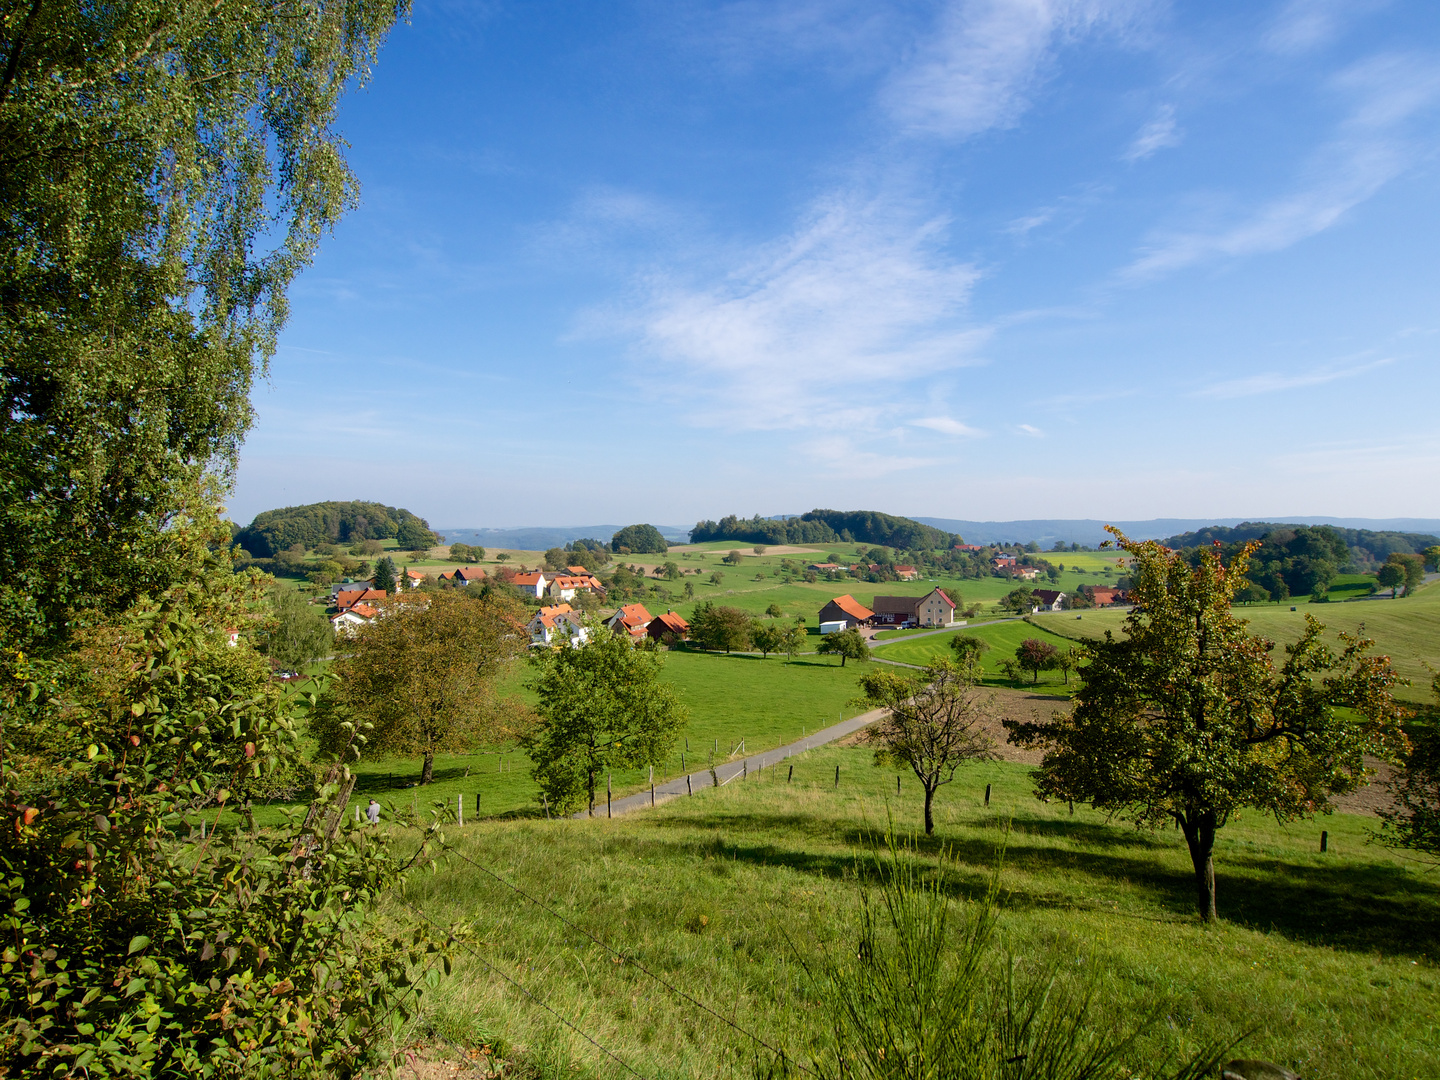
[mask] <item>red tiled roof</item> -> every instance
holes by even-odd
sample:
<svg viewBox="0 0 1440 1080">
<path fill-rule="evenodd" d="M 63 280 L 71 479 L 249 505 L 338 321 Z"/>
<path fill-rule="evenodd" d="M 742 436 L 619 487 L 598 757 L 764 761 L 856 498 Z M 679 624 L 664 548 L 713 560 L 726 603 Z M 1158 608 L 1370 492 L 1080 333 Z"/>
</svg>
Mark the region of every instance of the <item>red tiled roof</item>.
<svg viewBox="0 0 1440 1080">
<path fill-rule="evenodd" d="M 668 612 L 657 616 L 651 621 L 651 625 L 658 622 L 664 628 L 679 634 L 689 633 L 689 623 L 676 613 Z"/>
<path fill-rule="evenodd" d="M 376 609 L 367 604 L 358 602 L 348 609 L 348 611 L 367 619 L 372 619 L 379 613 Z"/>
<path fill-rule="evenodd" d="M 542 580 L 544 576 L 543 572 L 528 572 L 530 573 L 517 574 L 513 579 L 513 583 L 517 585 L 537 585 Z"/>
<path fill-rule="evenodd" d="M 542 617 L 552 617 L 556 615 L 573 611 L 571 605 L 567 603 L 563 603 L 556 605 L 544 606 L 539 610 L 538 615 Z"/>
<path fill-rule="evenodd" d="M 363 590 L 344 590 L 336 594 L 336 605 L 340 610 L 344 611 L 363 601 L 369 601 L 382 599 L 386 597 L 386 590 L 365 589 Z"/>
<path fill-rule="evenodd" d="M 948 604 L 951 608 L 955 608 L 957 606 L 954 600 L 952 600 L 944 590 L 939 588 L 937 588 L 933 591 L 940 596 L 944 602 Z"/>
<path fill-rule="evenodd" d="M 649 623 L 653 618 L 642 603 L 622 605 L 617 613 L 619 622 L 628 628 L 640 627 Z"/>
<path fill-rule="evenodd" d="M 581 576 L 586 575 L 589 573 L 584 566 L 567 566 L 566 569 L 570 574 Z"/>
<path fill-rule="evenodd" d="M 874 612 L 857 601 L 847 593 L 833 599 L 832 602 L 854 618 L 861 621 L 870 619 L 874 616 Z"/>
</svg>

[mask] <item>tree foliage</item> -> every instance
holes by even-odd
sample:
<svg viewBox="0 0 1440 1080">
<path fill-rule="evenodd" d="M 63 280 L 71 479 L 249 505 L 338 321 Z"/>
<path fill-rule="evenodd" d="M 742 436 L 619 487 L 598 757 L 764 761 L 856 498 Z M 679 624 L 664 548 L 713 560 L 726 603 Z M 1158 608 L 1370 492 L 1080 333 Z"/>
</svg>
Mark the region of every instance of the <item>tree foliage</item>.
<svg viewBox="0 0 1440 1080">
<path fill-rule="evenodd" d="M 1271 655 L 1275 644 L 1247 631 L 1245 621 L 1231 615 L 1231 596 L 1246 574 L 1247 549 L 1226 565 L 1212 548 L 1195 565 L 1154 542 L 1133 543 L 1116 532 L 1121 547 L 1132 557 L 1134 610 L 1128 615 L 1121 640 L 1111 635 L 1091 645 L 1072 714 L 1057 713 L 1049 723 L 1004 721 L 1014 743 L 1046 748 L 1035 786 L 1039 796 L 1086 803 L 1153 828 L 1171 822 L 1184 833 L 1194 866 L 1199 911 L 1206 920 L 1216 917 L 1213 848 L 1216 831 L 1241 810 L 1252 807 L 1284 820 L 1330 810 L 1332 797 L 1351 791 L 1365 781 L 1365 753 L 1389 753 L 1398 740 L 1397 711 L 1389 690 L 1396 680 L 1387 658 L 1368 655 L 1371 642 L 1342 634 L 1338 653 L 1323 641 L 1323 626 L 1307 615 L 1305 631 L 1277 666 Z"/>
<path fill-rule="evenodd" d="M 563 640 L 558 647 L 536 650 L 533 660 L 535 674 L 529 686 L 537 693 L 539 721 L 521 740 L 534 762 L 532 774 L 553 809 L 568 813 L 587 805 L 593 816 L 598 780 L 607 770 L 660 763 L 671 752 L 688 716 L 673 687 L 662 680 L 663 654 L 631 645 L 627 635 L 613 634 L 596 625 L 586 643 L 577 647 Z"/>
<path fill-rule="evenodd" d="M 889 669 L 868 672 L 859 678 L 864 704 L 885 710 L 880 721 L 866 730 L 866 742 L 874 747 L 877 765 L 892 761 L 909 768 L 920 782 L 924 795 L 924 819 L 926 835 L 934 833 L 933 800 L 938 787 L 951 782 L 959 767 L 969 762 L 994 759 L 996 742 L 989 732 L 997 720 L 993 695 L 980 690 L 976 667 L 937 657 L 922 672 L 912 673 Z"/>
<path fill-rule="evenodd" d="M 8 827 L 0 832 L 0 918 L 6 945 L 0 956 L 0 1067 L 9 1075 L 333 1076 L 378 1063 L 379 1048 L 411 1009 L 411 968 L 435 947 L 417 931 L 395 932 L 378 925 L 372 909 L 406 874 L 407 861 L 390 851 L 385 835 L 350 830 L 343 813 L 348 776 L 338 767 L 322 779 L 306 820 L 263 832 L 222 825 L 222 812 L 275 793 L 305 773 L 296 731 L 307 704 L 283 692 L 245 640 L 231 647 L 221 627 L 244 624 L 263 611 L 263 581 L 234 574 L 208 543 L 208 525 L 182 521 L 172 528 L 196 556 L 191 575 L 156 598 L 78 635 L 70 651 L 47 658 L 22 657 L 3 691 L 7 741 L 0 773 Z"/>
<path fill-rule="evenodd" d="M 475 597 L 462 590 L 408 595 L 379 602 L 380 616 L 359 631 L 335 666 L 339 681 L 312 727 L 322 747 L 333 752 L 348 736 L 346 724 L 359 721 L 370 725 L 369 750 L 377 755 L 421 755 L 424 764 L 420 784 L 431 783 L 436 753 L 468 751 L 505 733 L 494 694 L 494 680 L 506 663 L 524 650 L 523 609 L 515 601 L 483 588 Z"/>
<path fill-rule="evenodd" d="M 1059 650 L 1052 644 L 1036 638 L 1027 638 L 1016 648 L 1015 657 L 1021 668 L 1032 673 L 1032 682 L 1037 683 L 1040 671 L 1052 669 L 1058 665 Z"/>
<path fill-rule="evenodd" d="M 257 557 L 272 557 L 298 543 L 302 549 L 314 549 L 325 543 L 362 543 L 368 540 L 397 539 L 404 548 L 418 546 L 408 541 L 420 537 L 422 547 L 438 542 L 425 521 L 407 510 L 372 502 L 352 501 L 317 503 L 262 512 L 236 534 L 235 542 Z M 368 554 L 381 553 L 378 547 Z"/>
<path fill-rule="evenodd" d="M 270 659 L 281 668 L 297 670 L 304 665 L 329 656 L 334 640 L 333 628 L 322 610 L 313 605 L 297 590 L 276 584 L 269 592 L 273 612 L 271 619 L 259 636 L 259 645 Z"/>
<path fill-rule="evenodd" d="M 610 550 L 617 553 L 623 548 L 634 554 L 665 554 L 668 549 L 668 543 L 658 529 L 648 524 L 635 524 L 624 527 L 613 535 L 610 545 Z"/>
<path fill-rule="evenodd" d="M 736 650 L 744 650 L 750 648 L 752 627 L 750 618 L 745 612 L 733 607 L 716 605 L 708 600 L 697 606 L 690 620 L 690 639 L 704 650 L 722 650 L 727 653 Z"/>
<path fill-rule="evenodd" d="M 694 543 L 728 540 L 760 544 L 822 544 L 843 540 L 882 545 L 902 550 L 916 551 L 948 548 L 959 539 L 953 535 L 915 521 L 874 511 L 840 511 L 815 509 L 797 518 L 775 519 L 758 516 L 748 520 L 729 515 L 717 521 L 702 520 L 691 530 L 690 541 Z"/>
<path fill-rule="evenodd" d="M 1381 838 L 1389 846 L 1405 848 L 1440 859 L 1440 673 L 1436 673 L 1431 682 L 1433 701 L 1430 708 L 1421 710 L 1410 730 L 1410 747 L 1403 757 L 1402 766 L 1388 783 L 1392 804 L 1379 812 L 1384 822 Z"/>
<path fill-rule="evenodd" d="M 845 666 L 848 660 L 867 661 L 871 658 L 871 650 L 858 628 L 851 627 L 839 632 L 822 636 L 816 651 L 825 655 L 838 655 L 841 659 L 841 667 Z"/>
</svg>

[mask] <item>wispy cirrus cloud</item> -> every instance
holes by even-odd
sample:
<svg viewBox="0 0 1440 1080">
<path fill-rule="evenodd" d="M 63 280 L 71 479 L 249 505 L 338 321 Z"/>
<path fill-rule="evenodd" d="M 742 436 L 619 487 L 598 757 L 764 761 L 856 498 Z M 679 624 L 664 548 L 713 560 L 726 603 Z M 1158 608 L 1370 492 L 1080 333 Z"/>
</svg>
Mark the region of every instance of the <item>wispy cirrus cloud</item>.
<svg viewBox="0 0 1440 1080">
<path fill-rule="evenodd" d="M 750 428 L 806 428 L 837 423 L 875 423 L 896 400 L 903 384 L 977 361 L 976 350 L 990 331 L 965 324 L 964 312 L 979 271 L 945 253 L 946 220 L 914 217 L 885 201 L 830 196 L 820 200 L 789 235 L 763 246 L 710 280 L 682 268 L 649 274 L 641 286 L 646 295 L 629 313 L 601 313 L 601 323 L 638 337 L 642 350 L 660 361 L 668 379 L 691 388 L 698 382 L 707 392 L 700 418 Z M 691 262 L 709 268 L 715 252 L 694 252 Z"/>
<path fill-rule="evenodd" d="M 991 129 L 1014 126 L 1049 73 L 1049 62 L 1060 45 L 1097 29 L 1125 30 L 1152 6 L 1144 0 L 960 0 L 945 5 L 934 29 L 916 49 L 911 60 L 895 70 L 881 94 L 881 102 L 896 123 L 909 134 L 947 138 L 966 138 Z"/>
<path fill-rule="evenodd" d="M 1432 57 L 1392 56 L 1374 57 L 1351 67 L 1334 80 L 1333 89 L 1351 99 L 1351 109 L 1332 137 L 1308 163 L 1297 190 L 1269 201 L 1241 221 L 1215 228 L 1172 231 L 1155 235 L 1142 252 L 1120 275 L 1123 280 L 1142 281 L 1207 261 L 1279 251 L 1332 227 L 1351 210 L 1412 167 L 1424 147 L 1410 129 L 1440 98 L 1440 66 Z"/>
<path fill-rule="evenodd" d="M 1307 52 L 1329 43 L 1337 37 L 1346 22 L 1362 16 L 1382 6 L 1385 0 L 1290 0 L 1280 10 L 1265 32 L 1262 42 L 1267 49 L 1285 56 Z"/>
<path fill-rule="evenodd" d="M 1307 372 L 1288 374 L 1268 372 L 1220 382 L 1201 389 L 1194 394 L 1198 397 L 1217 399 L 1229 399 L 1253 396 L 1326 384 L 1338 380 L 1355 377 L 1367 373 L 1392 362 L 1391 358 L 1381 358 L 1367 363 L 1342 367 L 1328 366 Z"/>
<path fill-rule="evenodd" d="M 958 437 L 982 437 L 986 432 L 965 424 L 949 416 L 932 416 L 909 421 L 910 426 L 932 430 L 947 435 Z"/>
<path fill-rule="evenodd" d="M 1122 157 L 1124 161 L 1131 163 L 1145 159 L 1162 149 L 1179 145 L 1182 140 L 1182 135 L 1176 124 L 1174 106 L 1166 104 L 1160 107 L 1153 118 L 1142 127 Z"/>
</svg>

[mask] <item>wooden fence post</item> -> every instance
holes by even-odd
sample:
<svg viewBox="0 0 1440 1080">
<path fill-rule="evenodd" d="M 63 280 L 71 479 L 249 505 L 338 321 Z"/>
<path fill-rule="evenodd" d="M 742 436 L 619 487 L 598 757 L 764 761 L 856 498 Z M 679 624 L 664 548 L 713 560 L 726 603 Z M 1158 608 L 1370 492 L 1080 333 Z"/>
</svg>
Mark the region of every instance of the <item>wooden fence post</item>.
<svg viewBox="0 0 1440 1080">
<path fill-rule="evenodd" d="M 984 805 L 988 807 L 990 803 L 991 789 L 991 785 L 987 783 L 985 791 Z"/>
<path fill-rule="evenodd" d="M 835 768 L 835 787 L 838 789 L 839 780 L 840 776 L 840 766 L 837 764 Z"/>
<path fill-rule="evenodd" d="M 655 787 L 652 780 L 650 787 L 651 805 L 653 809 L 655 805 Z"/>
<path fill-rule="evenodd" d="M 896 777 L 896 782 L 897 796 L 901 794 L 901 778 L 898 774 Z"/>
<path fill-rule="evenodd" d="M 457 826 L 463 826 L 463 794 L 457 794 Z"/>
<path fill-rule="evenodd" d="M 793 763 L 789 767 L 787 778 L 787 783 L 794 781 L 793 780 Z"/>
<path fill-rule="evenodd" d="M 607 772 L 607 818 L 612 817 L 611 807 L 612 793 L 611 774 Z"/>
<path fill-rule="evenodd" d="M 1328 849 L 1328 831 L 1322 831 L 1320 845 L 1320 852 L 1325 853 Z"/>
<path fill-rule="evenodd" d="M 687 795 L 693 795 L 693 788 L 690 777 L 687 773 L 686 777 L 687 787 Z"/>
</svg>

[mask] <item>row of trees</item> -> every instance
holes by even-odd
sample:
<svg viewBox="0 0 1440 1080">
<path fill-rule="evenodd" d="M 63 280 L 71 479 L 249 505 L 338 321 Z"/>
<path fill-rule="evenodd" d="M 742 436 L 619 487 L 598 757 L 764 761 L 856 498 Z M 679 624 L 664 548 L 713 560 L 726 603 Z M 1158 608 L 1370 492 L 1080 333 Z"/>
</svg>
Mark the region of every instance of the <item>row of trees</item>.
<svg viewBox="0 0 1440 1080">
<path fill-rule="evenodd" d="M 297 544 L 304 549 L 315 549 L 326 543 L 351 543 L 368 539 L 396 539 L 404 549 L 428 548 L 440 542 L 426 521 L 408 510 L 371 502 L 352 501 L 348 502 L 326 502 L 261 512 L 250 524 L 236 533 L 234 542 L 256 557 L 270 557 Z"/>
</svg>

